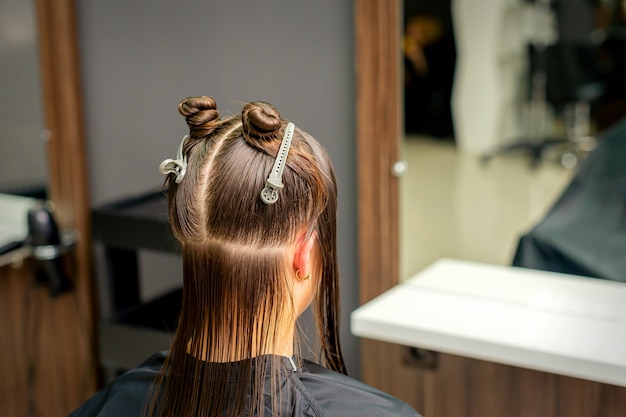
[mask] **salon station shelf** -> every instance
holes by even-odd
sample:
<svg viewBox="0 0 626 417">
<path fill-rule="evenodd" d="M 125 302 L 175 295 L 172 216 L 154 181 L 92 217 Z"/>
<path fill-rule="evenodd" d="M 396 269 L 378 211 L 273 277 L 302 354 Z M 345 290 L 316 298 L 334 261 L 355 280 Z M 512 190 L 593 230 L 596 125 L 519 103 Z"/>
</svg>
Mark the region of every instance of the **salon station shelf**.
<svg viewBox="0 0 626 417">
<path fill-rule="evenodd" d="M 626 386 L 626 283 L 512 267 L 491 265 L 448 259 L 442 259 L 353 312 L 351 318 L 351 330 L 357 336 L 485 361 L 622 387 Z"/>
<path fill-rule="evenodd" d="M 170 230 L 167 215 L 167 199 L 163 192 L 155 191 L 95 208 L 92 213 L 93 238 L 104 260 L 105 271 L 100 283 L 101 293 L 100 300 L 103 318 L 100 324 L 101 364 L 105 368 L 107 381 L 115 376 L 117 372 L 132 368 L 154 352 L 168 347 L 178 319 L 182 292 L 179 287 L 151 300 L 142 300 L 139 281 L 139 251 L 148 250 L 169 253 L 180 253 L 180 249 Z"/>
<path fill-rule="evenodd" d="M 92 217 L 94 238 L 111 246 L 133 249 L 142 248 L 158 250 L 169 252 L 179 252 L 179 248 L 171 233 L 168 222 L 166 195 L 162 192 L 157 191 L 145 194 L 99 207 L 93 210 Z"/>
</svg>

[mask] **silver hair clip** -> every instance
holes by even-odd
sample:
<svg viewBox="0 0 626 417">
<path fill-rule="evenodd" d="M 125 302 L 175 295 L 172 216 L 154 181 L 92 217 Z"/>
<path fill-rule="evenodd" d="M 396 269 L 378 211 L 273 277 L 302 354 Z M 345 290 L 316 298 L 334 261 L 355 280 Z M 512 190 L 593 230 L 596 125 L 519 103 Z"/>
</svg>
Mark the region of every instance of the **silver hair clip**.
<svg viewBox="0 0 626 417">
<path fill-rule="evenodd" d="M 264 203 L 270 205 L 275 203 L 278 199 L 278 190 L 282 189 L 284 186 L 282 182 L 282 175 L 291 143 L 295 126 L 291 121 L 287 126 L 275 161 L 271 172 L 266 180 L 266 184 L 261 193 L 261 198 Z"/>
<path fill-rule="evenodd" d="M 186 172 L 187 164 L 187 160 L 186 156 L 183 156 L 183 148 L 184 144 L 189 137 L 187 134 L 182 140 L 179 146 L 177 151 L 177 155 L 175 160 L 171 159 L 166 159 L 159 165 L 159 170 L 162 174 L 167 175 L 171 173 L 175 174 L 176 176 L 175 182 L 178 184 L 181 182 Z"/>
</svg>

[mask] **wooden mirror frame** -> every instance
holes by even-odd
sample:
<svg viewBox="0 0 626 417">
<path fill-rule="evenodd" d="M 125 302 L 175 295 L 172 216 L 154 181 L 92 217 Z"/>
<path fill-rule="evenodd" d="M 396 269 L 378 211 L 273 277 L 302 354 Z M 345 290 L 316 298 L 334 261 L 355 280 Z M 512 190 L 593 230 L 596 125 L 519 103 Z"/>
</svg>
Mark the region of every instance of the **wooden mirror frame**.
<svg viewBox="0 0 626 417">
<path fill-rule="evenodd" d="M 45 288 L 40 288 L 36 295 L 41 311 L 40 342 L 46 352 L 41 354 L 35 386 L 36 407 L 52 417 L 65 415 L 94 393 L 98 387 L 96 312 L 97 307 L 93 276 L 90 219 L 89 187 L 84 136 L 84 125 L 76 15 L 76 5 L 74 0 L 36 0 L 36 10 L 44 123 L 47 134 L 48 196 L 54 205 L 54 215 L 61 228 L 74 231 L 78 240 L 67 265 L 74 287 L 71 291 L 52 299 Z"/>
<path fill-rule="evenodd" d="M 401 9 L 399 1 L 355 0 L 355 44 L 357 83 L 356 111 L 357 119 L 358 209 L 359 245 L 359 302 L 363 304 L 399 283 L 399 209 L 398 178 L 392 174 L 392 167 L 399 159 L 401 138 L 402 102 L 401 84 L 402 80 L 400 43 L 401 37 Z M 417 408 L 423 403 L 421 386 L 424 375 L 415 368 L 406 365 L 407 348 L 366 339 L 361 340 L 361 364 L 362 380 L 407 402 Z"/>
<path fill-rule="evenodd" d="M 356 106 L 357 122 L 358 206 L 359 216 L 360 302 L 364 303 L 398 283 L 398 245 L 398 179 L 392 173 L 392 166 L 398 160 L 400 137 L 401 104 L 400 89 L 400 27 L 399 23 L 400 13 L 398 1 L 356 0 L 355 7 L 357 94 Z"/>
</svg>

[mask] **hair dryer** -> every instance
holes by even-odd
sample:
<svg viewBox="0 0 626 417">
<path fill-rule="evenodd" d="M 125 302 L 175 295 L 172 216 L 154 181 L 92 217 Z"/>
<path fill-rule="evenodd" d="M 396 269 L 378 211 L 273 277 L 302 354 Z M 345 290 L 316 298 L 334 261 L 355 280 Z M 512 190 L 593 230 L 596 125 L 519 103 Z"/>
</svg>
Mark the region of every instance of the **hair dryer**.
<svg viewBox="0 0 626 417">
<path fill-rule="evenodd" d="M 51 296 L 56 296 L 72 288 L 72 284 L 67 275 L 63 261 L 63 256 L 68 247 L 62 243 L 60 234 L 56 223 L 52 215 L 44 206 L 31 209 L 28 213 L 28 226 L 29 234 L 27 242 L 32 249 L 32 257 L 37 261 L 38 265 L 37 277 L 38 281 L 48 286 Z"/>
</svg>

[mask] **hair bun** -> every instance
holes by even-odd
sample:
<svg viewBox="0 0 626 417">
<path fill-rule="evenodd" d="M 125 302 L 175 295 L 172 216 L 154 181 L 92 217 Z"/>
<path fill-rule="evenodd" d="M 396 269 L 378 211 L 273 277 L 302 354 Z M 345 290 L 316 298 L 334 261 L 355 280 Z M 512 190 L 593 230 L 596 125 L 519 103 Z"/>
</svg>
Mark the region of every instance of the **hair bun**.
<svg viewBox="0 0 626 417">
<path fill-rule="evenodd" d="M 184 116 L 191 133 L 192 138 L 198 138 L 206 136 L 214 129 L 215 125 L 213 122 L 219 119 L 219 114 L 216 103 L 211 97 L 203 96 L 198 97 L 189 97 L 181 101 L 178 106 L 179 113 Z"/>
<path fill-rule="evenodd" d="M 242 111 L 242 118 L 243 132 L 246 139 L 251 139 L 262 140 L 273 139 L 282 125 L 280 114 L 271 104 L 263 102 L 253 102 L 246 105 Z"/>
</svg>

